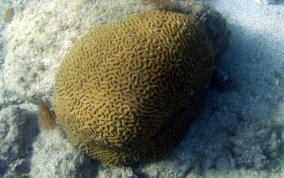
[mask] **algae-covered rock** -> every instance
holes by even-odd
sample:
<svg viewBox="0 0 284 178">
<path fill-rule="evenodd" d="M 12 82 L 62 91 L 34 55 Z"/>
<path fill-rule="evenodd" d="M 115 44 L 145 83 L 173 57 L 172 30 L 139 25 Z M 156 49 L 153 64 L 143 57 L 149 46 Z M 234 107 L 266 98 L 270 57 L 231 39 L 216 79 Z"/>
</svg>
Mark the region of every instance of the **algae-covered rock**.
<svg viewBox="0 0 284 178">
<path fill-rule="evenodd" d="M 118 22 L 106 24 L 93 28 L 74 45 L 63 60 L 56 75 L 54 89 L 53 104 L 56 115 L 73 144 L 93 158 L 98 159 L 108 164 L 116 166 L 128 165 L 134 162 L 155 160 L 166 154 L 178 143 L 185 133 L 201 103 L 211 77 L 213 61 L 213 55 L 203 26 L 195 17 L 172 12 L 167 12 L 159 10 L 151 10 L 138 15 L 130 16 Z"/>
<path fill-rule="evenodd" d="M 32 145 L 35 140 L 35 138 L 39 132 L 38 126 L 36 120 L 36 116 L 31 111 L 35 108 L 27 104 L 17 105 L 11 105 L 7 107 L 0 110 L 0 177 L 18 177 L 29 173 L 30 169 L 30 156 L 31 158 L 33 148 Z"/>
</svg>

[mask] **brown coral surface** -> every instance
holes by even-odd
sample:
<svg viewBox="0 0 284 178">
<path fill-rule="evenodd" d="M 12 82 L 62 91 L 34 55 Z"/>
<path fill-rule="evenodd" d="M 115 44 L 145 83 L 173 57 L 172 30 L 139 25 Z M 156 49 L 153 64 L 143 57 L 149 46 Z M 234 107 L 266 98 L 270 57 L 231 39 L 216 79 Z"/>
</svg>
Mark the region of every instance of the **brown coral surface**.
<svg viewBox="0 0 284 178">
<path fill-rule="evenodd" d="M 42 104 L 38 107 L 38 111 L 37 113 L 40 123 L 41 127 L 46 131 L 50 131 L 54 129 L 55 129 L 56 125 L 55 114 L 54 112 L 49 110 L 48 106 L 44 104 Z"/>
<path fill-rule="evenodd" d="M 14 14 L 14 9 L 13 8 L 9 8 L 5 13 L 5 22 L 9 23 L 13 20 Z"/>
<path fill-rule="evenodd" d="M 193 117 L 200 105 L 211 76 L 213 61 L 213 55 L 201 23 L 193 17 L 172 12 L 168 12 L 155 9 L 136 15 L 130 16 L 118 22 L 101 25 L 90 30 L 75 44 L 64 58 L 56 75 L 53 99 L 53 106 L 58 120 L 74 145 L 91 157 L 113 166 L 124 166 L 135 162 L 156 160 L 164 155 L 177 145 L 190 125 Z"/>
</svg>

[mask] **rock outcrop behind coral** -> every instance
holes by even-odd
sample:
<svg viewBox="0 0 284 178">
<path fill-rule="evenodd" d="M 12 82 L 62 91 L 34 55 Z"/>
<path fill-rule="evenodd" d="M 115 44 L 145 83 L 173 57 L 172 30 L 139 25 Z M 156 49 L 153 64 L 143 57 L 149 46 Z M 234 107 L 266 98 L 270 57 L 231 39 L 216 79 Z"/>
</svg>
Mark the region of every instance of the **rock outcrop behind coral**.
<svg viewBox="0 0 284 178">
<path fill-rule="evenodd" d="M 50 98 L 52 90 L 54 76 L 61 60 L 70 46 L 76 41 L 90 28 L 103 23 L 117 20 L 129 15 L 142 12 L 150 8 L 149 6 L 143 6 L 135 0 L 128 1 L 124 0 L 113 2 L 109 0 L 105 1 L 89 1 L 81 0 L 68 2 L 57 0 L 53 3 L 44 0 L 39 3 L 32 1 L 28 2 L 23 10 L 15 8 L 15 14 L 13 20 L 7 27 L 4 33 L 7 43 L 7 53 L 3 66 L 4 74 L 4 86 L 7 92 L 12 95 L 16 95 L 24 100 L 37 104 L 44 103 L 50 106 Z M 181 2 L 178 6 L 178 11 L 184 13 L 198 16 L 202 15 L 201 20 L 205 21 L 208 27 L 209 36 L 212 40 L 213 48 L 219 56 L 224 50 L 228 42 L 228 31 L 225 20 L 222 17 L 215 9 L 200 2 L 186 3 Z M 65 9 L 63 13 L 60 9 Z"/>
</svg>

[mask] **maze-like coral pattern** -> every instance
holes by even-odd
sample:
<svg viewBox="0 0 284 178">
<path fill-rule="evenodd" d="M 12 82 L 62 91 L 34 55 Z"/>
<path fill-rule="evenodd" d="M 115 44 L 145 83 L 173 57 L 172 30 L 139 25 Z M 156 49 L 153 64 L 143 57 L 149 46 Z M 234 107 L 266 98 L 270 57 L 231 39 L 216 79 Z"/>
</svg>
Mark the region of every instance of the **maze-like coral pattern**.
<svg viewBox="0 0 284 178">
<path fill-rule="evenodd" d="M 98 159 L 110 165 L 119 166 L 127 165 L 139 161 L 148 161 L 157 159 L 169 152 L 180 140 L 188 127 L 203 98 L 204 92 L 210 80 L 213 61 L 213 56 L 204 31 L 201 24 L 193 17 L 176 13 L 157 10 L 151 10 L 144 13 L 128 17 L 118 22 L 98 26 L 92 29 L 78 41 L 65 57 L 62 62 L 56 76 L 54 89 L 53 104 L 56 115 L 73 144 L 93 158 Z"/>
</svg>

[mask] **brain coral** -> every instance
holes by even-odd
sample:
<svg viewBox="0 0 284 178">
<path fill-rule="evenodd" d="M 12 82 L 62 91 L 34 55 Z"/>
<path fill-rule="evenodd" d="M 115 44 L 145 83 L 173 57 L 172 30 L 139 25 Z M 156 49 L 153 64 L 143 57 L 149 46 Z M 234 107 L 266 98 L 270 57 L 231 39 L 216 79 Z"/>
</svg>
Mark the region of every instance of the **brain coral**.
<svg viewBox="0 0 284 178">
<path fill-rule="evenodd" d="M 53 105 L 57 118 L 73 144 L 92 158 L 98 159 L 107 164 L 115 166 L 124 166 L 135 162 L 156 160 L 170 151 L 183 137 L 201 103 L 206 89 L 210 80 L 213 62 L 213 55 L 205 33 L 200 22 L 193 17 L 177 13 L 154 9 L 137 15 L 130 16 L 118 22 L 100 25 L 90 30 L 72 47 L 63 60 L 56 75 L 53 98 Z"/>
</svg>

